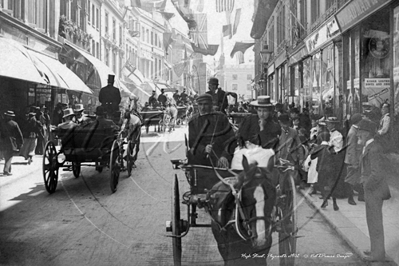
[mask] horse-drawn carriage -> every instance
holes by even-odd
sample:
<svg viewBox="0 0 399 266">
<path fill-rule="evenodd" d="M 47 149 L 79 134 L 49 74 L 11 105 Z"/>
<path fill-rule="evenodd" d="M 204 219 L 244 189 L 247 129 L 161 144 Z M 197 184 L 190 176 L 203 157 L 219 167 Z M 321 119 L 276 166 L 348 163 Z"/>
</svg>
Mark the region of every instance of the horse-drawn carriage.
<svg viewBox="0 0 399 266">
<path fill-rule="evenodd" d="M 128 134 L 127 149 L 125 150 L 123 145 L 126 144 L 123 137 L 124 131 L 119 129 L 119 127 L 108 120 L 108 122 L 102 122 L 92 117 L 92 120 L 77 126 L 73 125 L 63 129 L 58 127 L 55 133 L 55 139 L 47 142 L 44 151 L 42 166 L 45 188 L 50 194 L 55 192 L 57 186 L 59 170 L 62 166 L 66 170 L 71 170 L 76 178 L 80 177 L 81 166 L 95 166 L 97 171 L 101 173 L 104 167 L 109 167 L 110 171 L 109 175 L 111 191 L 114 193 L 117 188 L 120 172 L 127 170 L 129 177 L 136 160 L 138 149 L 134 155 L 134 147 L 138 147 L 137 139 L 130 131 Z M 119 126 L 122 121 L 121 119 L 115 119 Z M 59 139 L 61 142 L 61 146 L 56 145 Z M 124 160 L 126 160 L 126 169 L 124 166 Z M 135 131 L 140 133 L 140 130 Z"/>
<path fill-rule="evenodd" d="M 265 265 L 266 259 L 272 243 L 271 236 L 272 232 L 278 232 L 278 244 L 280 265 L 294 265 L 295 261 L 297 225 L 296 206 L 296 190 L 294 180 L 294 167 L 290 162 L 282 159 L 276 160 L 272 156 L 266 168 L 261 168 L 254 164 L 248 164 L 247 158 L 243 156 L 243 171 L 217 168 L 206 166 L 186 164 L 186 160 L 171 160 L 175 169 L 179 168 L 183 170 L 191 189 L 184 193 L 181 200 L 177 173 L 175 176 L 172 188 L 172 220 L 166 222 L 166 231 L 171 232 L 173 251 L 174 265 L 181 265 L 182 257 L 182 238 L 187 235 L 191 227 L 211 227 L 218 244 L 219 250 L 225 262 L 237 260 L 245 253 L 251 258 L 238 265 Z M 204 209 L 211 219 L 211 224 L 197 224 L 198 214 L 197 209 Z M 182 219 L 180 209 L 180 202 L 187 206 L 187 219 Z M 284 173 L 285 179 L 276 183 L 270 181 L 279 177 L 279 173 Z M 254 260 L 253 254 L 259 254 L 258 261 Z M 270 202 L 274 195 L 275 200 Z M 263 191 L 258 189 L 264 187 Z"/>
<path fill-rule="evenodd" d="M 172 106 L 164 108 L 151 108 L 143 109 L 140 113 L 143 118 L 144 123 L 143 123 L 146 129 L 146 133 L 148 133 L 150 126 L 154 126 L 155 132 L 161 132 L 166 131 L 169 127 L 169 131 L 173 130 L 176 125 L 182 124 L 186 117 L 186 113 L 187 107 L 185 106 Z"/>
</svg>

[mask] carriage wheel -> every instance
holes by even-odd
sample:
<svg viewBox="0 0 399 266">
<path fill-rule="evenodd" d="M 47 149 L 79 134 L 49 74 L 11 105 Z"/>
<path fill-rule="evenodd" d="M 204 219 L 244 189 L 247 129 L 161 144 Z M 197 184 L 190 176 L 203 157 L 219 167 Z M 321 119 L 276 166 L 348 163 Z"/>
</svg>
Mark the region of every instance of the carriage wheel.
<svg viewBox="0 0 399 266">
<path fill-rule="evenodd" d="M 55 192 L 57 186 L 58 178 L 58 163 L 57 152 L 54 143 L 51 141 L 47 142 L 47 143 L 45 147 L 42 164 L 42 169 L 45 187 L 47 191 L 51 194 Z"/>
<path fill-rule="evenodd" d="M 110 185 L 112 193 L 114 193 L 117 189 L 117 187 L 119 179 L 120 169 L 119 150 L 119 146 L 117 140 L 114 140 L 111 151 L 109 167 L 110 167 Z"/>
<path fill-rule="evenodd" d="M 180 227 L 180 211 L 179 190 L 179 185 L 177 175 L 175 175 L 175 178 L 173 183 L 172 202 L 172 235 L 176 236 L 180 236 L 182 231 Z M 181 238 L 179 237 L 172 237 L 173 257 L 175 266 L 180 266 L 181 264 L 182 250 Z"/>
<path fill-rule="evenodd" d="M 73 161 L 72 164 L 72 170 L 75 177 L 76 178 L 78 178 L 80 174 L 81 170 L 81 163 L 79 162 Z"/>
<path fill-rule="evenodd" d="M 132 145 L 131 141 L 129 141 L 127 145 L 127 149 L 126 153 L 127 159 L 127 165 L 128 177 L 132 176 L 131 175 L 131 174 L 133 167 L 134 161 L 133 163 L 133 158 L 132 153 L 133 155 L 133 150 L 131 145 Z"/>
<path fill-rule="evenodd" d="M 294 179 L 292 174 L 289 174 L 287 180 L 286 189 L 285 193 L 283 192 L 286 196 L 282 208 L 282 212 L 283 216 L 282 219 L 281 230 L 279 233 L 279 254 L 281 255 L 285 254 L 287 256 L 280 256 L 280 266 L 291 266 L 295 264 L 296 242 L 297 227 L 296 198 L 296 189 Z"/>
</svg>

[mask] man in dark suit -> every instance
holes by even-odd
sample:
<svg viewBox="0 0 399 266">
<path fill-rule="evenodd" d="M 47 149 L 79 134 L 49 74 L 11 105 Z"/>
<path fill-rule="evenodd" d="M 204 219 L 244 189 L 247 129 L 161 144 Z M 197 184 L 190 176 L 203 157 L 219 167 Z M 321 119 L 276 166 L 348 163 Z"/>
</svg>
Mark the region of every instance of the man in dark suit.
<svg viewBox="0 0 399 266">
<path fill-rule="evenodd" d="M 108 78 L 108 85 L 100 90 L 99 96 L 99 100 L 100 102 L 104 107 L 109 116 L 113 116 L 119 109 L 119 105 L 121 101 L 121 97 L 119 89 L 113 86 L 115 77 L 114 75 L 109 75 Z"/>
<path fill-rule="evenodd" d="M 225 111 L 228 106 L 228 101 L 226 96 L 226 92 L 222 90 L 222 89 L 218 87 L 219 83 L 217 78 L 211 77 L 209 80 L 208 85 L 209 91 L 205 92 L 211 95 L 213 99 L 213 103 L 214 109 L 215 111 L 219 111 L 223 113 L 227 112 Z"/>
<path fill-rule="evenodd" d="M 383 153 L 383 149 L 380 143 L 374 140 L 374 136 L 377 128 L 375 123 L 367 119 L 362 119 L 358 125 L 358 131 L 357 135 L 361 144 L 364 145 L 363 151 L 360 158 L 361 179 L 364 189 L 367 225 L 368 225 L 371 246 L 369 256 L 365 257 L 365 261 L 385 261 L 384 231 L 383 226 L 383 216 L 382 211 L 383 201 L 387 200 L 391 197 L 388 184 L 383 173 L 383 162 L 384 158 Z"/>
<path fill-rule="evenodd" d="M 22 146 L 23 142 L 23 136 L 19 127 L 17 123 L 14 121 L 15 115 L 13 111 L 8 111 L 4 113 L 5 121 L 1 122 L 0 129 L 1 147 L 5 161 L 4 166 L 3 175 L 11 175 L 11 166 L 12 158 L 17 150 Z"/>
<path fill-rule="evenodd" d="M 251 102 L 249 106 L 253 106 L 256 110 L 257 114 L 251 114 L 244 118 L 244 119 L 240 124 L 239 128 L 237 132 L 237 137 L 242 146 L 244 142 L 248 141 L 254 144 L 260 145 L 264 148 L 272 148 L 273 144 L 277 143 L 279 135 L 281 134 L 281 128 L 279 124 L 274 121 L 272 116 L 274 108 L 274 105 L 271 103 L 270 96 L 262 95 L 263 96 L 258 96 L 257 100 Z"/>
<path fill-rule="evenodd" d="M 158 101 L 161 105 L 162 107 L 166 107 L 167 98 L 165 94 L 164 93 L 164 89 L 161 89 L 161 93 L 158 97 Z"/>
<path fill-rule="evenodd" d="M 210 159 L 214 166 L 228 168 L 232 158 L 236 145 L 235 136 L 232 128 L 226 116 L 220 112 L 212 112 L 212 96 L 208 94 L 203 94 L 197 98 L 199 114 L 194 115 L 189 124 L 189 145 L 190 149 L 187 155 L 189 163 L 192 164 L 206 165 L 211 166 Z"/>
</svg>

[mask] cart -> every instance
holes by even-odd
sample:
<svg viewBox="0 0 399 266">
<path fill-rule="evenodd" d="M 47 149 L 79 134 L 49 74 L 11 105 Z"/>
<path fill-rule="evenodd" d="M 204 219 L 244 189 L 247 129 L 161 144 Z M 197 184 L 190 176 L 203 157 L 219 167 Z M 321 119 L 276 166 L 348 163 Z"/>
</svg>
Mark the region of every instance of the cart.
<svg viewBox="0 0 399 266">
<path fill-rule="evenodd" d="M 42 171 L 46 190 L 51 194 L 55 192 L 58 181 L 59 170 L 62 166 L 66 170 L 71 170 L 76 178 L 79 178 L 82 166 L 95 166 L 98 172 L 101 172 L 105 166 L 110 168 L 109 180 L 112 193 L 116 191 L 119 179 L 120 172 L 124 170 L 123 163 L 124 143 L 121 132 L 119 134 L 116 128 L 97 128 L 97 120 L 88 124 L 67 129 L 62 132 L 56 132 L 57 138 L 46 143 L 42 164 Z M 127 164 L 129 167 L 129 161 L 131 157 L 127 155 Z M 61 138 L 61 147 L 56 145 Z"/>
<path fill-rule="evenodd" d="M 148 135 L 150 126 L 154 126 L 154 131 L 156 132 L 160 132 L 161 130 L 161 125 L 160 125 L 163 119 L 164 113 L 161 109 L 156 108 L 154 109 L 146 109 L 140 113 L 143 119 L 143 125 L 144 125 L 146 129 L 146 132 Z"/>
<path fill-rule="evenodd" d="M 181 265 L 182 253 L 182 238 L 188 234 L 191 227 L 210 227 L 210 224 L 199 224 L 196 222 L 198 215 L 197 210 L 205 207 L 210 203 L 206 193 L 220 180 L 216 175 L 215 170 L 224 178 L 232 176 L 231 170 L 225 169 L 213 168 L 208 166 L 192 165 L 184 164 L 183 160 L 172 160 L 173 167 L 183 169 L 190 187 L 190 191 L 185 192 L 180 200 L 179 182 L 177 174 L 175 175 L 172 188 L 172 201 L 171 208 L 172 219 L 166 222 L 166 231 L 171 233 L 173 252 L 174 265 Z M 277 194 L 277 201 L 272 216 L 272 231 L 278 233 L 280 255 L 287 254 L 295 254 L 296 250 L 297 219 L 296 208 L 296 190 L 293 175 L 294 167 L 288 161 L 280 159 L 275 166 L 280 171 L 290 171 L 288 177 L 284 182 L 284 190 L 278 184 L 276 188 Z M 281 256 L 280 261 L 280 265 L 285 265 L 290 266 L 295 264 L 295 256 Z M 187 206 L 187 218 L 182 220 L 180 209 L 180 202 Z"/>
</svg>

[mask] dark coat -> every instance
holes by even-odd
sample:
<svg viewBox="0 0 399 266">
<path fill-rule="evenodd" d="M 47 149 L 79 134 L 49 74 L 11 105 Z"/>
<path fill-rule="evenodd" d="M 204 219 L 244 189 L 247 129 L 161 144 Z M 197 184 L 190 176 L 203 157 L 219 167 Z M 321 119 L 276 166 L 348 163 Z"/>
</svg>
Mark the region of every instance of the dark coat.
<svg viewBox="0 0 399 266">
<path fill-rule="evenodd" d="M 272 140 L 277 138 L 281 133 L 281 126 L 277 123 L 271 118 L 267 119 L 267 123 L 264 130 L 260 132 L 259 121 L 258 115 L 253 114 L 244 118 L 242 122 L 240 123 L 239 128 L 237 132 L 237 138 L 241 141 L 250 141 L 250 142 L 261 146 L 265 148 L 270 146 Z"/>
<path fill-rule="evenodd" d="M 213 149 L 214 153 L 209 154 L 215 167 L 216 166 L 218 159 L 222 156 L 226 157 L 230 164 L 235 149 L 237 145 L 233 130 L 226 116 L 220 112 L 214 112 L 203 116 L 197 115 L 192 118 L 189 123 L 189 146 L 190 150 L 188 153 L 189 164 L 193 164 L 206 165 L 210 166 L 211 164 L 205 152 L 205 147 L 209 144 L 213 143 Z"/>
<path fill-rule="evenodd" d="M 216 94 L 215 94 L 211 91 L 207 91 L 206 93 L 211 95 L 213 99 L 213 105 L 216 106 L 217 106 L 217 111 L 219 111 L 225 113 L 225 110 L 228 106 L 228 100 L 226 96 L 226 92 L 224 91 L 220 88 L 219 87 Z"/>
<path fill-rule="evenodd" d="M 121 101 L 121 97 L 119 89 L 109 84 L 101 89 L 99 95 L 99 100 L 102 105 L 107 106 L 113 110 L 116 111 L 119 109 L 119 105 Z"/>
<path fill-rule="evenodd" d="M 3 151 L 7 152 L 11 152 L 15 149 L 13 148 L 18 148 L 22 146 L 23 142 L 23 136 L 20 129 L 18 125 L 15 121 L 11 120 L 8 121 L 1 121 L 0 130 L 1 145 L 0 149 Z M 17 147 L 13 147 L 13 145 L 10 139 L 10 137 L 11 137 L 15 138 Z"/>
<path fill-rule="evenodd" d="M 163 94 L 160 94 L 158 97 L 158 101 L 162 106 L 166 106 L 167 97 Z"/>
</svg>

